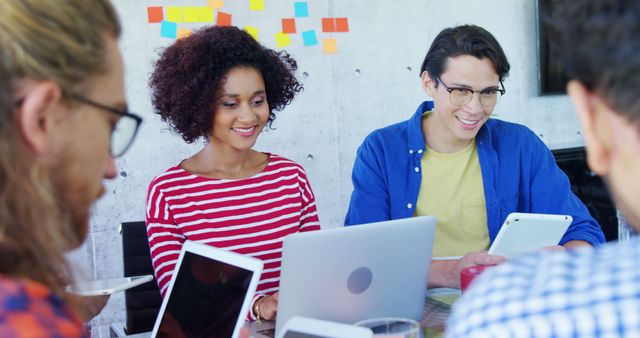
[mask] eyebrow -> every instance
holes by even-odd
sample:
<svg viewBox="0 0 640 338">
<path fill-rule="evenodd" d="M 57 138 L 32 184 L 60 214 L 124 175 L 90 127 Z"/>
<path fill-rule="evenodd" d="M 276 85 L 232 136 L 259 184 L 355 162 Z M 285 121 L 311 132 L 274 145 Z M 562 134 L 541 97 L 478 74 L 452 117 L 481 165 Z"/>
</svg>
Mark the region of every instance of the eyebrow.
<svg viewBox="0 0 640 338">
<path fill-rule="evenodd" d="M 223 97 L 230 97 L 235 98 L 240 96 L 239 94 L 229 93 L 224 93 L 220 96 Z M 258 95 L 262 94 L 266 94 L 266 91 L 264 90 L 258 90 L 252 94 L 252 97 Z"/>
<path fill-rule="evenodd" d="M 127 109 L 129 108 L 127 103 L 125 102 L 119 102 L 121 103 L 114 104 L 114 107 L 120 110 L 126 111 L 126 112 L 130 111 Z"/>
<path fill-rule="evenodd" d="M 461 88 L 474 90 L 472 89 L 474 88 L 470 86 L 465 84 L 459 83 L 452 83 L 453 84 L 449 87 Z M 494 86 L 489 86 L 479 90 L 479 91 L 483 91 L 495 89 L 499 89 L 500 87 L 496 85 Z"/>
</svg>

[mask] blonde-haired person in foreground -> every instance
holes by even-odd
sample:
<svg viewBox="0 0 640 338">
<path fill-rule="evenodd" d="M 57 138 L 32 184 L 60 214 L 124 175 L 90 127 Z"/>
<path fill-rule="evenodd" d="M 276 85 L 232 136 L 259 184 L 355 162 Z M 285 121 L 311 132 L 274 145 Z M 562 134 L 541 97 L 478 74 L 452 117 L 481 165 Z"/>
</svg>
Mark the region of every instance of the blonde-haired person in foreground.
<svg viewBox="0 0 640 338">
<path fill-rule="evenodd" d="M 63 292 L 63 286 L 72 281 L 63 253 L 79 246 L 87 236 L 90 207 L 104 192 L 102 180 L 116 177 L 114 157 L 122 155 L 134 139 L 141 118 L 127 112 L 123 80 L 123 67 L 117 42 L 121 29 L 115 12 L 108 0 L 1 0 L 0 5 L 0 81 L 0 337 L 82 337 L 81 320 L 89 316 L 86 302 Z"/>
</svg>

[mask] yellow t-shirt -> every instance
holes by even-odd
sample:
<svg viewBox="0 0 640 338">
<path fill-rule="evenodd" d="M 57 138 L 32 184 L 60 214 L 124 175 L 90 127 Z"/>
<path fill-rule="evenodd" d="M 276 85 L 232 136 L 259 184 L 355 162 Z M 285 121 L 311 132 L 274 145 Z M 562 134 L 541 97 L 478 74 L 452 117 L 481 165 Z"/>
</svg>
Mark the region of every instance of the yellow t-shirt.
<svg viewBox="0 0 640 338">
<path fill-rule="evenodd" d="M 422 170 L 422 179 L 417 203 L 414 216 L 435 215 L 437 219 L 436 233 L 433 250 L 433 257 L 456 256 L 461 256 L 469 252 L 484 250 L 488 249 L 489 239 L 483 183 L 475 139 L 466 148 L 455 153 L 447 154 L 438 153 L 428 147 L 421 160 Z"/>
</svg>

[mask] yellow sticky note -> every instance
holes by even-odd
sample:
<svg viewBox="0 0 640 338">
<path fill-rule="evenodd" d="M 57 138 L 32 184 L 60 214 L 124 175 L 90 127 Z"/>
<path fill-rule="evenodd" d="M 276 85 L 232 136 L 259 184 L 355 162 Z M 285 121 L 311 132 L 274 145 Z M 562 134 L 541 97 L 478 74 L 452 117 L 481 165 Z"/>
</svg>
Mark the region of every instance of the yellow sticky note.
<svg viewBox="0 0 640 338">
<path fill-rule="evenodd" d="M 187 37 L 191 35 L 192 34 L 192 30 L 188 29 L 178 28 L 177 33 L 177 39 L 179 39 Z"/>
<path fill-rule="evenodd" d="M 199 22 L 200 18 L 199 17 L 199 8 L 194 6 L 184 6 L 183 9 L 184 18 L 184 22 L 190 23 L 194 23 Z"/>
<path fill-rule="evenodd" d="M 255 11 L 260 11 L 264 10 L 264 0 L 250 0 L 250 10 Z"/>
<path fill-rule="evenodd" d="M 275 39 L 277 43 L 278 48 L 282 48 L 287 46 L 291 44 L 291 39 L 289 35 L 284 33 L 276 33 L 275 35 Z"/>
<path fill-rule="evenodd" d="M 176 23 L 180 23 L 183 22 L 183 7 L 175 6 L 168 6 L 167 9 L 167 15 L 166 20 L 172 22 Z"/>
<path fill-rule="evenodd" d="M 328 38 L 323 40 L 323 49 L 324 53 L 329 54 L 336 54 L 337 52 L 337 46 L 336 39 L 334 38 Z"/>
<path fill-rule="evenodd" d="M 251 26 L 246 26 L 242 29 L 245 31 L 249 34 L 257 41 L 259 41 L 258 36 L 258 28 Z"/>
<path fill-rule="evenodd" d="M 216 10 L 224 6 L 224 0 L 208 0 L 208 5 L 212 10 Z"/>
<path fill-rule="evenodd" d="M 214 18 L 213 9 L 207 6 L 201 6 L 196 8 L 198 8 L 198 13 L 199 21 L 202 22 L 213 22 Z"/>
</svg>

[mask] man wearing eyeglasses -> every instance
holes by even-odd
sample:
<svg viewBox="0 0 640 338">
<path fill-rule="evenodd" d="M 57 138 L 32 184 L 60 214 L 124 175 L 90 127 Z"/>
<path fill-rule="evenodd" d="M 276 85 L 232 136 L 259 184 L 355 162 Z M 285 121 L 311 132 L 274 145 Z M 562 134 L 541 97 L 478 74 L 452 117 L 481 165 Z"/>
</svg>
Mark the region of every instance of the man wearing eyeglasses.
<svg viewBox="0 0 640 338">
<path fill-rule="evenodd" d="M 504 261 L 504 257 L 489 255 L 486 251 L 510 212 L 565 214 L 573 216 L 573 222 L 560 242 L 564 247 L 591 246 L 604 242 L 604 236 L 598 224 L 589 214 L 586 208 L 571 191 L 568 179 L 557 166 L 551 152 L 533 132 L 523 126 L 489 118 L 499 99 L 506 92 L 503 81 L 511 68 L 502 49 L 494 37 L 481 27 L 467 25 L 444 29 L 434 40 L 424 60 L 421 70 L 422 89 L 434 100 L 422 103 L 411 119 L 375 131 L 368 136 L 358 150 L 352 174 L 354 188 L 345 222 L 348 225 L 434 214 L 438 220 L 432 256 L 443 258 L 432 262 L 429 275 L 429 286 L 460 287 L 460 270 L 467 266 L 496 264 Z"/>
<path fill-rule="evenodd" d="M 54 1 L 32 0 L 1 0 L 0 5 L 0 92 L 0 164 L 0 330 L 2 336 L 21 337 L 83 337 L 81 323 L 101 308 L 91 310 L 85 301 L 64 292 L 64 286 L 73 282 L 63 253 L 79 246 L 85 239 L 88 231 L 90 207 L 105 191 L 102 179 L 113 179 L 117 174 L 114 158 L 123 154 L 132 143 L 142 119 L 128 112 L 124 91 L 123 66 L 117 43 L 121 28 L 115 11 L 108 0 L 62 0 Z"/>
<path fill-rule="evenodd" d="M 640 337 L 640 237 L 635 236 L 627 241 L 611 242 L 594 250 L 578 250 L 571 252 L 548 252 L 525 255 L 482 275 L 455 305 L 447 326 L 447 337 L 526 337 Z M 552 13 L 540 13 L 548 19 L 551 41 L 561 57 L 569 79 L 567 90 L 580 119 L 590 169 L 603 178 L 616 204 L 636 233 L 640 230 L 640 100 L 640 19 L 640 2 L 623 0 L 555 1 Z"/>
</svg>

